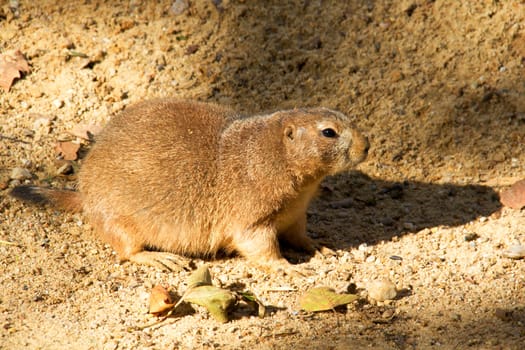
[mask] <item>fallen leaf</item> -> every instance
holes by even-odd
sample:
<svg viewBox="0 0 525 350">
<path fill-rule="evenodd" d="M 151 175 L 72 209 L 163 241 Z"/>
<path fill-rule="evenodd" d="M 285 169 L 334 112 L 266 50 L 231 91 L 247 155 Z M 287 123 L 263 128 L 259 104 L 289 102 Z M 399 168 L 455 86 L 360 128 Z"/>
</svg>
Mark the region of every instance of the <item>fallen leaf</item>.
<svg viewBox="0 0 525 350">
<path fill-rule="evenodd" d="M 27 73 L 31 70 L 27 62 L 22 53 L 18 50 L 11 50 L 4 53 L 0 55 L 0 85 L 7 93 L 12 85 L 14 80 L 21 77 L 21 73 Z"/>
<path fill-rule="evenodd" d="M 202 265 L 196 270 L 191 275 L 188 280 L 188 289 L 189 289 L 200 286 L 207 285 L 212 285 L 212 282 L 211 275 L 207 266 L 206 265 Z"/>
<path fill-rule="evenodd" d="M 320 311 L 332 310 L 338 306 L 344 305 L 352 302 L 358 299 L 358 296 L 354 294 L 338 294 L 332 289 L 328 287 L 318 287 L 311 289 L 302 295 L 299 300 L 300 306 L 303 310 L 311 312 Z"/>
<path fill-rule="evenodd" d="M 212 280 L 210 272 L 207 266 L 203 265 L 196 270 L 188 279 L 188 288 L 180 299 L 174 304 L 166 289 L 160 285 L 153 288 L 150 297 L 150 303 L 149 312 L 158 316 L 164 313 L 164 319 L 158 322 L 140 327 L 137 329 L 143 329 L 159 324 L 169 317 L 183 302 L 199 305 L 205 307 L 213 318 L 220 322 L 224 323 L 229 321 L 228 311 L 240 298 L 258 310 L 259 317 L 264 317 L 266 310 L 261 301 L 257 299 L 253 293 L 247 292 L 237 293 L 221 288 L 212 285 Z"/>
<path fill-rule="evenodd" d="M 511 187 L 504 191 L 500 195 L 500 200 L 503 205 L 515 209 L 520 209 L 525 207 L 525 179 L 515 182 Z"/>
<path fill-rule="evenodd" d="M 62 155 L 65 160 L 76 160 L 77 158 L 77 153 L 80 147 L 80 144 L 75 143 L 67 141 L 65 142 L 57 142 L 56 147 L 56 152 Z"/>
<path fill-rule="evenodd" d="M 243 292 L 239 292 L 238 294 L 240 295 L 241 299 L 247 303 L 255 309 L 256 309 L 259 317 L 262 318 L 265 316 L 266 312 L 266 308 L 262 302 L 251 292 L 250 291 L 247 291 Z"/>
<path fill-rule="evenodd" d="M 94 136 L 98 134 L 102 131 L 102 127 L 100 125 L 92 124 L 80 124 L 76 126 L 69 132 L 69 133 L 74 136 L 87 140 L 91 140 L 93 135 Z"/>
<path fill-rule="evenodd" d="M 175 304 L 174 304 L 170 295 L 168 291 L 161 285 L 156 285 L 152 290 L 150 295 L 149 306 L 149 313 L 153 314 L 158 316 L 169 310 L 173 308 Z"/>
<path fill-rule="evenodd" d="M 235 303 L 237 299 L 234 293 L 229 291 L 212 285 L 211 275 L 207 266 L 202 264 L 188 279 L 188 288 L 180 300 L 175 306 L 175 308 L 183 301 L 199 305 L 205 307 L 216 320 L 224 323 L 228 321 L 228 309 Z"/>
<path fill-rule="evenodd" d="M 195 287 L 188 290 L 183 297 L 185 301 L 205 307 L 216 320 L 223 323 L 228 322 L 228 309 L 235 303 L 236 299 L 235 295 L 230 291 L 217 287 L 209 285 L 200 285 L 202 286 Z"/>
</svg>

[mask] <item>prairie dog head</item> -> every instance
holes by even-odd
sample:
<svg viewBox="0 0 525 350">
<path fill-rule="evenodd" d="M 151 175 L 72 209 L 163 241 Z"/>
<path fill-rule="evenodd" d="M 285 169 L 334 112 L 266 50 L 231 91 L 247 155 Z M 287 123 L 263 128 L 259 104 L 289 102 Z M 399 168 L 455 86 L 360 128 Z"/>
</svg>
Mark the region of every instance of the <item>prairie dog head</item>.
<svg viewBox="0 0 525 350">
<path fill-rule="evenodd" d="M 288 159 L 304 170 L 310 169 L 315 172 L 321 172 L 328 176 L 352 169 L 366 158 L 369 148 L 368 139 L 356 128 L 348 117 L 342 113 L 325 108 L 309 108 L 276 113 L 282 113 L 283 139 L 284 146 L 288 155 Z"/>
</svg>

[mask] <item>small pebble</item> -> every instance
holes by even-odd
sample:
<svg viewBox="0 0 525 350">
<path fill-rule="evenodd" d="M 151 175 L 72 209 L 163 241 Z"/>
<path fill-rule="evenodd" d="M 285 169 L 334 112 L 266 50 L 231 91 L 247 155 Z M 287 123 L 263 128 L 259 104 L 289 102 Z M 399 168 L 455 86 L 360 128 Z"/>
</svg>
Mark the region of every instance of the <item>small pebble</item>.
<svg viewBox="0 0 525 350">
<path fill-rule="evenodd" d="M 14 180 L 18 180 L 20 181 L 32 178 L 32 174 L 26 169 L 24 168 L 18 167 L 13 169 L 10 175 L 10 179 Z"/>
<path fill-rule="evenodd" d="M 365 261 L 365 262 L 369 263 L 373 263 L 376 259 L 375 256 L 371 255 L 372 256 L 368 256 Z"/>
<path fill-rule="evenodd" d="M 452 314 L 452 320 L 455 321 L 459 321 L 457 322 L 461 321 L 462 317 L 460 314 Z"/>
<path fill-rule="evenodd" d="M 393 300 L 397 296 L 397 292 L 396 287 L 391 281 L 387 279 L 377 280 L 370 283 L 367 289 L 370 298 L 380 302 L 387 300 Z"/>
<path fill-rule="evenodd" d="M 382 317 L 384 319 L 392 319 L 395 315 L 395 310 L 393 309 L 388 309 L 383 312 Z"/>
<path fill-rule="evenodd" d="M 403 222 L 403 228 L 409 230 L 413 230 L 415 229 L 415 225 L 413 223 L 409 222 L 405 222 L 404 224 Z"/>
<path fill-rule="evenodd" d="M 468 233 L 464 236 L 464 240 L 467 242 L 473 241 L 477 239 L 478 237 L 479 239 L 479 235 L 476 233 Z"/>
<path fill-rule="evenodd" d="M 367 252 L 371 250 L 370 249 L 366 243 L 363 243 L 358 246 L 358 250 L 361 251 Z"/>
<path fill-rule="evenodd" d="M 507 258 L 514 259 L 520 259 L 525 257 L 525 246 L 520 244 L 516 245 L 513 245 L 503 252 L 503 256 Z"/>
<path fill-rule="evenodd" d="M 55 99 L 52 103 L 54 107 L 58 109 L 59 108 L 63 107 L 64 103 L 63 101 L 59 99 Z"/>
<path fill-rule="evenodd" d="M 395 255 L 393 255 L 389 257 L 391 260 L 402 261 L 403 259 L 402 257 Z"/>
<path fill-rule="evenodd" d="M 357 250 L 353 250 L 352 253 L 353 259 L 359 262 L 364 262 L 367 256 L 367 254 L 363 251 Z"/>
<path fill-rule="evenodd" d="M 51 118 L 45 117 L 40 117 L 36 119 L 35 120 L 33 123 L 33 130 L 37 130 L 41 128 L 42 127 L 49 127 L 51 124 Z"/>
<path fill-rule="evenodd" d="M 496 308 L 494 312 L 495 316 L 499 319 L 503 321 L 510 321 L 512 317 L 512 313 L 511 311 L 500 308 Z"/>
<path fill-rule="evenodd" d="M 187 10 L 189 6 L 187 0 L 175 0 L 170 8 L 171 13 L 172 13 L 177 16 L 182 14 L 183 13 Z"/>
</svg>

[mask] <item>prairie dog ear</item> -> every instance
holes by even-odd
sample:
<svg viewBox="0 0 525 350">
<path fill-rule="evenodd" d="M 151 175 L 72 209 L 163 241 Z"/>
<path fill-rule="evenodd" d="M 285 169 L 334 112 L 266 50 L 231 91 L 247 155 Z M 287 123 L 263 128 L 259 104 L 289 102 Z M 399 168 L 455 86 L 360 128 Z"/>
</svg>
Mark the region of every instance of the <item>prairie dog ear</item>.
<svg viewBox="0 0 525 350">
<path fill-rule="evenodd" d="M 290 140 L 294 140 L 294 139 L 296 135 L 296 129 L 294 125 L 287 125 L 284 129 L 284 137 L 288 138 Z"/>
</svg>

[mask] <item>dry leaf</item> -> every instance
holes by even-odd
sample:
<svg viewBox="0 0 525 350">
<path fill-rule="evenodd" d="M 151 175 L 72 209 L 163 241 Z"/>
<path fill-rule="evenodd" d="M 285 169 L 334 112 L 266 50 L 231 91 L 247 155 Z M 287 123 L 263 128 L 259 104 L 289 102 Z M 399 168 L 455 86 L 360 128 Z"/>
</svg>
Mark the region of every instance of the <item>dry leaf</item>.
<svg viewBox="0 0 525 350">
<path fill-rule="evenodd" d="M 266 312 L 266 308 L 262 302 L 251 292 L 249 291 L 244 291 L 246 292 L 241 292 L 237 294 L 240 295 L 241 299 L 247 303 L 252 307 L 257 310 L 258 315 L 261 319 L 265 316 Z"/>
<path fill-rule="evenodd" d="M 520 209 L 525 207 L 525 179 L 515 182 L 511 187 L 504 191 L 500 195 L 500 200 L 503 205 L 515 209 Z"/>
<path fill-rule="evenodd" d="M 81 138 L 87 140 L 91 140 L 92 136 L 94 136 L 98 134 L 102 131 L 102 127 L 98 125 L 92 124 L 80 124 L 76 126 L 75 126 L 69 133 L 76 137 Z"/>
<path fill-rule="evenodd" d="M 21 72 L 26 73 L 30 72 L 30 68 L 27 62 L 22 53 L 18 50 L 14 50 L 8 51 L 0 55 L 0 85 L 7 93 L 12 85 L 14 80 L 21 77 Z"/>
<path fill-rule="evenodd" d="M 196 270 L 191 275 L 188 280 L 188 289 L 189 289 L 200 286 L 207 285 L 212 285 L 212 282 L 211 275 L 207 266 L 206 265 L 202 265 Z"/>
<path fill-rule="evenodd" d="M 77 158 L 77 153 L 80 147 L 80 144 L 75 143 L 71 142 L 57 142 L 56 147 L 55 146 L 57 153 L 58 153 L 63 156 L 64 160 L 76 160 Z"/>
<path fill-rule="evenodd" d="M 166 289 L 161 286 L 157 286 L 151 291 L 149 312 L 158 316 L 159 314 L 166 313 L 165 319 L 183 302 L 187 302 L 205 307 L 212 316 L 218 321 L 224 323 L 229 321 L 228 313 L 229 309 L 241 298 L 246 302 L 258 308 L 259 317 L 263 317 L 265 313 L 265 307 L 251 292 L 235 293 L 212 285 L 211 273 L 205 264 L 196 270 L 189 278 L 188 283 L 189 287 L 177 303 L 173 303 L 172 299 Z M 143 329 L 160 323 L 157 322 L 153 324 L 138 328 Z"/>
<path fill-rule="evenodd" d="M 152 290 L 150 295 L 149 306 L 149 313 L 153 314 L 157 316 L 173 308 L 174 304 L 171 297 L 169 293 L 165 288 L 160 285 L 156 285 Z"/>
<path fill-rule="evenodd" d="M 299 300 L 300 305 L 303 310 L 311 312 L 331 310 L 338 306 L 344 305 L 354 301 L 358 299 L 358 296 L 354 294 L 338 294 L 332 289 L 328 287 L 319 287 L 311 289 L 302 295 Z"/>
<path fill-rule="evenodd" d="M 210 272 L 206 265 L 202 265 L 188 278 L 188 288 L 182 298 L 185 301 L 205 307 L 216 320 L 223 323 L 228 321 L 228 309 L 236 300 L 235 295 L 231 292 L 212 285 L 212 280 Z"/>
<path fill-rule="evenodd" d="M 205 307 L 216 320 L 223 323 L 228 322 L 228 309 L 235 303 L 236 299 L 235 295 L 230 291 L 217 287 L 209 285 L 200 285 L 202 286 L 195 287 L 188 290 L 183 297 L 185 301 Z"/>
</svg>

